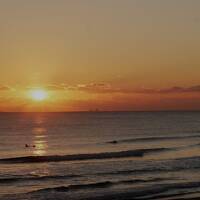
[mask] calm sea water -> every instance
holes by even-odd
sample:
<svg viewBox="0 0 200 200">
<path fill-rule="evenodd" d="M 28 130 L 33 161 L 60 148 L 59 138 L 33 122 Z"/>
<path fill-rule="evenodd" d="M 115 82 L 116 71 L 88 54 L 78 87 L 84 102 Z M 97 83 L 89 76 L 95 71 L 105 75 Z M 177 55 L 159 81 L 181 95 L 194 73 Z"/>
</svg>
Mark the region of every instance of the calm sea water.
<svg viewBox="0 0 200 200">
<path fill-rule="evenodd" d="M 200 112 L 111 112 L 105 113 L 4 113 L 0 114 L 0 199 L 4 200 L 9 199 L 70 199 L 74 200 L 85 199 L 121 199 L 183 199 L 200 198 Z"/>
</svg>

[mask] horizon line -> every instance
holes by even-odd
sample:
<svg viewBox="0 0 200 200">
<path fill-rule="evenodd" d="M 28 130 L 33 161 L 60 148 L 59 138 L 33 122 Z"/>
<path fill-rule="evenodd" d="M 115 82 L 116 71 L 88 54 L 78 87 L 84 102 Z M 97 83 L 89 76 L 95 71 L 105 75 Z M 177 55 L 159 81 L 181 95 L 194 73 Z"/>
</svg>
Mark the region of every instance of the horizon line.
<svg viewBox="0 0 200 200">
<path fill-rule="evenodd" d="M 120 113 L 125 112 L 123 113 L 128 112 L 200 112 L 200 110 L 115 110 L 111 111 L 0 111 L 0 114 L 5 113 L 117 113 L 122 112 Z"/>
</svg>

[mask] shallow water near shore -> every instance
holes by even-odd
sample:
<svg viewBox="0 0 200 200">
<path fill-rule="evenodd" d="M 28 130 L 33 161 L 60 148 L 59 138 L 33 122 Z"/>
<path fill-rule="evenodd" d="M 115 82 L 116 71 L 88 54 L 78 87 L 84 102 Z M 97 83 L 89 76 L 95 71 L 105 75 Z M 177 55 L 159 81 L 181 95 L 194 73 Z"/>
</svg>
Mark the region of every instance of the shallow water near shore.
<svg viewBox="0 0 200 200">
<path fill-rule="evenodd" d="M 85 199 L 164 199 L 185 199 L 200 198 L 200 175 L 199 171 L 200 167 L 200 112 L 91 112 L 85 113 L 0 113 L 0 199 L 70 199 L 74 200 Z"/>
</svg>

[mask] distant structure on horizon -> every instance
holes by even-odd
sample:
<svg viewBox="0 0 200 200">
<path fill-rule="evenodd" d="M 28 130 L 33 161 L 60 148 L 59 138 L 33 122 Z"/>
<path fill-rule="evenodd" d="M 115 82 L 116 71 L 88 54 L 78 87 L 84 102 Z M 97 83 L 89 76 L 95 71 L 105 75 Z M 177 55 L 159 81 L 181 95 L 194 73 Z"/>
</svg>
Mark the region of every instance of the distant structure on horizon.
<svg viewBox="0 0 200 200">
<path fill-rule="evenodd" d="M 89 112 L 101 112 L 100 109 L 96 108 L 97 109 L 90 109 Z"/>
</svg>

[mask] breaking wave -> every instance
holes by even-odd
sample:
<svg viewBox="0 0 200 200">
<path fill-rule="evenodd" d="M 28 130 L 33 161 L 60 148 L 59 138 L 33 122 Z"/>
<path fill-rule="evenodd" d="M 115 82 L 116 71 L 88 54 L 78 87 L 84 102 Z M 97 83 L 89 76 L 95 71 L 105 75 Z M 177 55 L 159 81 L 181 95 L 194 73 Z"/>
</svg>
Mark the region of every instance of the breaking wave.
<svg viewBox="0 0 200 200">
<path fill-rule="evenodd" d="M 117 158 L 136 157 L 142 157 L 146 154 L 160 152 L 170 150 L 174 150 L 171 148 L 152 148 L 150 149 L 144 149 L 132 150 L 116 152 L 93 153 L 89 154 L 82 154 L 66 155 L 62 155 L 42 156 L 34 156 L 18 157 L 10 158 L 0 159 L 0 163 L 32 163 L 51 162 L 71 161 L 91 160 L 92 159 L 108 159 Z"/>
</svg>

